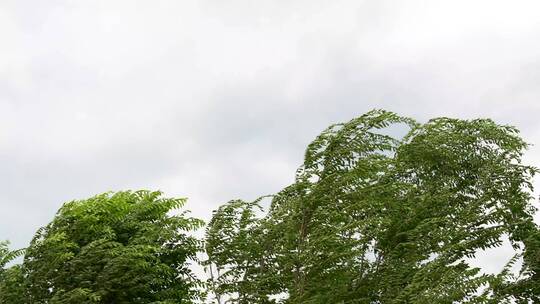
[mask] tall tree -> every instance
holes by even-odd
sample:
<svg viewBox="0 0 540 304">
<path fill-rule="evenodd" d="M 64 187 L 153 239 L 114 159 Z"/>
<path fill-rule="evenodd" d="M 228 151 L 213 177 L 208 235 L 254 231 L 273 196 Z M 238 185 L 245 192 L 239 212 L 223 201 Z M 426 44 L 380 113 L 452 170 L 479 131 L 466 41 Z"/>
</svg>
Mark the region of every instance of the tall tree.
<svg viewBox="0 0 540 304">
<path fill-rule="evenodd" d="M 211 285 L 214 293 L 237 303 L 484 303 L 502 303 L 517 299 L 531 302 L 538 295 L 538 227 L 533 221 L 534 211 L 531 179 L 538 169 L 522 164 L 521 157 L 527 146 L 513 127 L 499 125 L 488 119 L 463 120 L 438 117 L 423 124 L 387 111 L 375 110 L 345 123 L 332 125 L 320 134 L 307 148 L 304 163 L 297 172 L 295 183 L 274 195 L 266 216 L 257 218 L 252 210 L 259 207 L 257 202 L 232 201 L 217 209 L 207 229 L 206 246 L 208 269 L 212 268 Z M 469 265 L 468 261 L 479 250 L 501 246 L 506 235 L 516 250 L 525 246 L 522 278 L 511 281 L 509 276 L 482 274 L 480 270 Z"/>
<path fill-rule="evenodd" d="M 28 303 L 191 303 L 200 297 L 199 282 L 190 270 L 189 261 L 195 259 L 201 244 L 189 233 L 203 224 L 200 220 L 185 216 L 186 212 L 170 213 L 184 204 L 185 199 L 163 198 L 160 192 L 134 191 L 100 194 L 88 199 L 69 202 L 60 209 L 52 222 L 38 231 L 27 250 L 24 260 L 23 269 Z"/>
</svg>

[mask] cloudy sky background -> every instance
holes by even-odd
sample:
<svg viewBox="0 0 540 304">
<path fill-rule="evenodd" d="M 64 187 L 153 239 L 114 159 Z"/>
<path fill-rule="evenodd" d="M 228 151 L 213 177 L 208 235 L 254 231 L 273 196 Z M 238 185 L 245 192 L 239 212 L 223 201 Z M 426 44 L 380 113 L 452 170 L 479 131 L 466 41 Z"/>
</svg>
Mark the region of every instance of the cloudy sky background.
<svg viewBox="0 0 540 304">
<path fill-rule="evenodd" d="M 186 196 L 194 215 L 207 219 L 212 209 L 232 198 L 252 199 L 260 195 L 273 193 L 292 182 L 295 170 L 302 161 L 305 146 L 328 124 L 348 120 L 374 108 L 384 108 L 423 121 L 436 116 L 467 118 L 486 117 L 517 126 L 526 140 L 535 144 L 526 155 L 527 162 L 540 166 L 540 1 L 383 1 L 247 0 L 149 1 L 1 0 L 0 13 L 0 239 L 10 239 L 15 247 L 25 247 L 36 229 L 50 221 L 63 202 L 111 190 L 132 189 L 161 189 L 169 196 Z M 503 249 L 481 263 L 495 268 L 506 256 Z"/>
</svg>

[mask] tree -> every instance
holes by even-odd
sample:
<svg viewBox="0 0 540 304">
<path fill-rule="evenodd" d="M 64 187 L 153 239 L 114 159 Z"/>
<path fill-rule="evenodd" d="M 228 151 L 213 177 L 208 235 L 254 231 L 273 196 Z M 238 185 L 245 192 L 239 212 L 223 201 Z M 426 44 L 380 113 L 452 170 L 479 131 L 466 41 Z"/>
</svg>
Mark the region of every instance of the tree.
<svg viewBox="0 0 540 304">
<path fill-rule="evenodd" d="M 210 284 L 213 294 L 236 303 L 510 303 L 512 299 L 526 302 L 538 299 L 538 256 L 539 252 L 538 227 L 533 221 L 532 178 L 538 169 L 521 164 L 522 155 L 527 146 L 514 127 L 499 125 L 488 119 L 463 120 L 446 118 L 433 119 L 424 124 L 386 111 L 374 110 L 346 123 L 332 125 L 320 134 L 307 148 L 304 163 L 297 172 L 295 182 L 273 196 L 268 212 L 260 218 L 253 211 L 262 205 L 257 202 L 231 201 L 215 211 L 206 233 L 207 268 L 213 270 Z M 515 249 L 524 248 L 522 277 L 513 279 L 507 271 L 497 275 L 487 275 L 469 265 L 468 260 L 479 250 L 501 246 L 504 235 L 508 237 Z"/>
<path fill-rule="evenodd" d="M 114 193 L 106 193 L 84 200 L 74 201 L 64 204 L 50 224 L 38 230 L 26 252 L 22 270 L 25 276 L 26 300 L 30 303 L 191 303 L 200 297 L 199 282 L 190 270 L 189 261 L 194 260 L 201 244 L 189 233 L 203 225 L 202 221 L 187 216 L 185 211 L 172 215 L 171 211 L 181 207 L 186 199 L 162 198 L 160 192 L 138 191 L 126 191 Z"/>
</svg>

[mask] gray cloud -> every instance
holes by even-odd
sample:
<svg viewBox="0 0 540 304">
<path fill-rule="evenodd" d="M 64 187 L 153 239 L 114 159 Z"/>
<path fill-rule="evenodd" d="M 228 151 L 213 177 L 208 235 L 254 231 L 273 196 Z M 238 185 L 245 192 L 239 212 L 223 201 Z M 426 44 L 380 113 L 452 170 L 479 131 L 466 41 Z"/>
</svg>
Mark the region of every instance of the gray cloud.
<svg viewBox="0 0 540 304">
<path fill-rule="evenodd" d="M 540 57 L 540 22 L 535 14 L 540 7 L 536 0 L 513 3 L 502 1 L 410 1 L 398 4 L 393 1 L 227 1 L 100 1 L 84 2 L 64 0 L 44 1 L 4 1 L 0 6 L 0 122 L 0 239 L 8 238 L 18 247 L 25 246 L 36 229 L 49 221 L 63 202 L 111 190 L 145 188 L 165 190 L 166 194 L 190 197 L 188 206 L 196 216 L 208 218 L 211 210 L 226 200 L 239 197 L 249 199 L 276 191 L 293 180 L 294 170 L 301 163 L 305 146 L 323 129 L 333 122 L 346 121 L 373 108 L 384 108 L 425 121 L 434 116 L 487 117 L 519 127 L 528 141 L 535 144 L 525 158 L 531 163 L 540 164 L 540 126 L 537 117 L 540 112 Z M 482 265 L 490 269 L 504 260 L 504 250 Z"/>
</svg>

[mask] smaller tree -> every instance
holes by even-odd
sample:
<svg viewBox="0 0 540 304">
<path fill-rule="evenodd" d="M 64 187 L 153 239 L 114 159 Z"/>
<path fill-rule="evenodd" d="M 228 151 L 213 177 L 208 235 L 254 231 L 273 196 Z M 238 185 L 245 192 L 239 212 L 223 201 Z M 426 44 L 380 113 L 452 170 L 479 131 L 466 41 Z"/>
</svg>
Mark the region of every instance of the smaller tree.
<svg viewBox="0 0 540 304">
<path fill-rule="evenodd" d="M 169 198 L 161 198 L 161 192 L 139 191 L 127 191 L 115 193 L 106 193 L 84 200 L 68 202 L 64 205 L 50 224 L 38 230 L 27 251 L 24 262 L 28 299 L 29 303 L 190 303 L 200 297 L 199 282 L 189 269 L 189 260 L 195 260 L 201 243 L 189 233 L 203 225 L 203 221 L 186 216 L 186 211 L 174 215 L 170 212 L 184 206 L 185 199 Z"/>
</svg>

